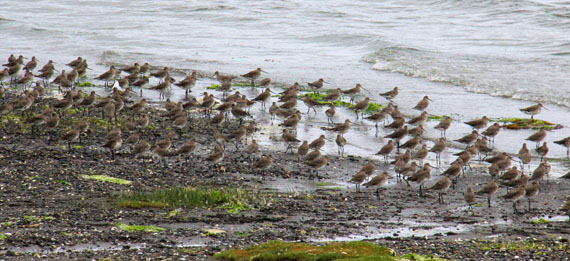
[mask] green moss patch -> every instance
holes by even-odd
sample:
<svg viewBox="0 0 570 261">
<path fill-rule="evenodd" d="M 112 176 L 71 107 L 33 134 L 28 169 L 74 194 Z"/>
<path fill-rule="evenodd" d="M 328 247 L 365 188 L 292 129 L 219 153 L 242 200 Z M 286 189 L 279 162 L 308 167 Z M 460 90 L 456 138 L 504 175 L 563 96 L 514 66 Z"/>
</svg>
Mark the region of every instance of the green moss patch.
<svg viewBox="0 0 570 261">
<path fill-rule="evenodd" d="M 97 181 L 114 183 L 118 184 L 127 185 L 132 183 L 133 182 L 128 180 L 117 178 L 111 177 L 103 175 L 81 175 L 80 177 L 84 179 L 97 180 Z"/>
<path fill-rule="evenodd" d="M 214 90 L 219 88 L 221 86 L 218 84 L 213 84 L 209 86 L 208 85 L 207 89 L 213 89 Z"/>
<path fill-rule="evenodd" d="M 327 101 L 323 101 L 322 99 L 327 95 L 329 95 L 327 93 L 323 93 L 309 92 L 310 93 L 305 93 L 307 94 L 314 100 L 318 102 L 323 105 L 327 105 L 330 103 Z M 368 107 L 365 111 L 365 113 L 369 113 L 370 114 L 374 113 L 378 111 L 382 108 L 382 105 L 380 104 L 370 102 Z M 354 108 L 355 104 L 341 100 L 337 100 L 332 103 L 337 107 L 343 107 L 351 109 Z M 305 94 L 301 95 L 297 97 L 301 99 L 303 98 Z"/>
<path fill-rule="evenodd" d="M 95 84 L 85 81 L 87 82 L 81 82 L 79 85 L 79 87 L 94 87 L 95 85 Z"/>
<path fill-rule="evenodd" d="M 134 225 L 131 225 L 119 223 L 115 225 L 115 226 L 122 230 L 130 232 L 140 231 L 147 232 L 157 232 L 166 231 L 166 229 L 155 226 Z"/>
<path fill-rule="evenodd" d="M 284 260 L 309 261 L 318 260 L 396 260 L 397 258 L 391 249 L 368 242 L 359 241 L 332 243 L 324 245 L 314 245 L 303 243 L 295 243 L 280 241 L 272 241 L 244 249 L 229 250 L 216 254 L 214 257 L 219 260 L 234 260 L 232 261 L 259 260 L 271 261 Z"/>
<path fill-rule="evenodd" d="M 11 234 L 7 233 L 0 233 L 0 241 L 4 241 L 4 240 L 8 239 Z"/>
<path fill-rule="evenodd" d="M 481 250 L 487 251 L 491 250 L 500 251 L 519 251 L 538 250 L 542 250 L 548 247 L 544 244 L 539 242 L 529 241 L 510 241 L 506 242 L 483 242 L 478 244 Z"/>
<path fill-rule="evenodd" d="M 430 115 L 427 117 L 427 121 L 440 121 L 444 119 L 446 118 L 444 117 L 447 117 L 452 118 L 446 115 Z"/>
<path fill-rule="evenodd" d="M 532 120 L 527 118 L 502 118 L 500 119 L 492 119 L 492 121 L 503 123 L 503 128 L 511 129 L 515 130 L 520 129 L 545 129 L 550 130 L 563 128 L 563 125 L 553 123 L 543 120 L 536 119 Z"/>
<path fill-rule="evenodd" d="M 549 224 L 551 221 L 547 219 L 543 218 L 541 218 L 534 220 L 530 220 L 530 223 L 537 224 Z"/>
<path fill-rule="evenodd" d="M 233 86 L 246 87 L 252 87 L 254 86 L 250 83 L 243 82 L 241 83 L 234 83 Z"/>
<path fill-rule="evenodd" d="M 175 188 L 169 188 L 146 192 L 130 192 L 119 195 L 117 202 L 117 206 L 122 207 L 141 208 L 148 204 L 148 207 L 156 207 L 193 208 L 197 207 L 204 208 L 212 208 L 212 207 L 225 209 L 230 213 L 234 214 L 239 212 L 253 209 L 254 206 L 262 206 L 268 203 L 269 200 L 267 195 L 258 192 L 232 188 L 192 188 L 179 187 Z"/>
</svg>

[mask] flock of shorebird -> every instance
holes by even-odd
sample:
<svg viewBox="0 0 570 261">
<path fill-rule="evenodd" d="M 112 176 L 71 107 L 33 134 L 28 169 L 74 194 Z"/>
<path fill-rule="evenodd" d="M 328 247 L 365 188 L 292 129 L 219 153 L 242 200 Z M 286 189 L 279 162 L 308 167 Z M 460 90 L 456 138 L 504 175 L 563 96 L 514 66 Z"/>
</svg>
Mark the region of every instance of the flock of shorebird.
<svg viewBox="0 0 570 261">
<path fill-rule="evenodd" d="M 34 57 L 24 65 L 24 57 L 11 55 L 0 74 L 2 104 L 0 110 L 2 116 L 17 112 L 28 114 L 24 121 L 31 126 L 32 134 L 40 129 L 55 132 L 68 109 L 74 107 L 79 110 L 100 109 L 102 117 L 112 122 L 114 127 L 109 130 L 102 146 L 109 149 L 114 160 L 116 151 L 124 144 L 131 144 L 134 157 L 150 153 L 162 159 L 179 155 L 191 155 L 199 145 L 193 138 L 177 149 L 173 149 L 171 140 L 183 133 L 194 113 L 203 112 L 213 129 L 213 137 L 217 144 L 214 151 L 204 159 L 215 165 L 224 159 L 225 144 L 232 141 L 238 150 L 241 142 L 245 140 L 247 153 L 255 157 L 250 167 L 263 171 L 268 170 L 274 164 L 271 154 L 255 158 L 260 149 L 255 139 L 247 146 L 248 139 L 256 130 L 254 121 L 242 125 L 243 120 L 250 117 L 249 108 L 257 102 L 261 103 L 260 109 L 266 110 L 266 104 L 273 95 L 270 78 L 266 78 L 257 83 L 266 89 L 251 100 L 237 91 L 230 95 L 233 80 L 239 77 L 216 72 L 213 76 L 221 83 L 216 90 L 224 93 L 221 100 L 206 92 L 200 99 L 187 96 L 199 78 L 195 71 L 179 82 L 172 77 L 168 67 L 151 72 L 151 66 L 147 63 L 118 68 L 112 66 L 94 79 L 104 81 L 105 87 L 118 85 L 108 97 L 98 98 L 93 91 L 88 95 L 75 88 L 89 68 L 86 60 L 80 57 L 66 64 L 72 71 L 61 70 L 58 74 L 51 60 L 34 74 L 39 61 Z M 540 164 L 532 173 L 529 165 L 533 157 L 525 142 L 517 155 L 512 156 L 504 152 L 496 154 L 492 147 L 501 127 L 497 122 L 488 127 L 489 119 L 485 117 L 464 123 L 474 128 L 472 132 L 454 141 L 466 146 L 432 186 L 425 188 L 426 182 L 431 179 L 433 166 L 424 161 L 430 152 L 436 154 L 436 165 L 441 166 L 441 155 L 447 148 L 446 130 L 452 125 L 452 119 L 444 116 L 434 128 L 441 131 L 441 137 L 430 149 L 423 139 L 424 124 L 428 118 L 427 108 L 432 100 L 426 95 L 412 108 L 421 112 L 419 116 L 406 120 L 393 100 L 400 94 L 397 86 L 394 90 L 379 94 L 390 102 L 376 113 L 364 117 L 363 112 L 370 106 L 371 98 L 367 97 L 355 103 L 351 108 L 356 113 L 356 118 L 373 122 L 378 136 L 379 123 L 383 122 L 383 128 L 394 130 L 383 137 L 390 140 L 375 154 L 383 157 L 386 165 L 394 152 L 398 155 L 391 163 L 398 180 L 417 185 L 421 196 L 426 188 L 438 192 L 438 202 L 444 204 L 443 195 L 450 187 L 454 187 L 461 174 L 466 172 L 471 160 L 479 153 L 479 159 L 491 164 L 488 169 L 492 180 L 482 188 L 474 191 L 469 186 L 463 196 L 470 208 L 476 201 L 476 195 L 487 196 L 488 207 L 491 207 L 491 199 L 501 186 L 507 187 L 507 193 L 501 197 L 512 201 L 515 212 L 517 203 L 520 199 L 527 198 L 530 206 L 531 198 L 539 192 L 539 182 L 549 175 L 550 165 L 545 158 L 549 150 L 546 142 L 539 146 L 546 136 L 546 130 L 540 130 L 526 139 L 537 144 L 535 151 L 540 158 Z M 345 90 L 338 88 L 316 98 L 310 94 L 300 95 L 302 88 L 300 84 L 296 83 L 279 93 L 278 101 L 273 102 L 268 110 L 272 125 L 275 116 L 283 120 L 279 125 L 283 128 L 281 138 L 287 145 L 286 152 L 296 153 L 318 178 L 318 171 L 328 165 L 329 157 L 320 153 L 327 140 L 324 134 L 311 142 L 304 140 L 296 149 L 294 145 L 300 143 L 296 136 L 296 129 L 303 115 L 297 108 L 298 100 L 304 101 L 308 115 L 324 102 L 330 107 L 324 112 L 329 123 L 321 129 L 338 133 L 335 140 L 338 147 L 338 152 L 342 158 L 347 141 L 344 136 L 351 128 L 351 120 L 347 119 L 341 123 L 334 123 L 333 119 L 336 113 L 335 102 L 346 96 L 350 97 L 350 103 L 362 96 L 361 92 L 364 87 L 358 84 L 353 88 Z M 153 146 L 143 139 L 143 130 L 152 123 L 145 110 L 149 105 L 145 99 L 131 101 L 131 87 L 145 89 L 161 91 L 160 99 L 164 97 L 164 92 L 173 84 L 185 90 L 187 103 L 166 101 L 162 104 L 167 111 L 160 115 L 171 120 L 171 127 L 179 132 L 170 131 Z M 350 180 L 359 191 L 361 185 L 380 188 L 393 176 L 386 171 L 370 179 L 376 170 L 376 164 L 370 159 Z M 68 150 L 72 149 L 71 144 L 79 140 L 90 127 L 86 117 L 80 122 L 61 135 L 60 140 L 67 142 Z M 55 85 L 65 94 L 62 99 L 48 104 L 41 102 L 45 86 Z M 230 113 L 239 123 L 238 127 L 227 134 L 222 133 L 217 129 L 224 121 L 228 121 Z M 240 76 L 250 80 L 253 87 L 264 71 L 258 68 Z M 531 115 L 531 119 L 545 107 L 541 103 L 520 110 L 524 113 Z M 320 79 L 307 85 L 317 92 L 322 89 L 326 81 Z M 13 90 L 16 95 L 21 86 L 23 93 L 10 101 L 4 98 L 6 90 Z M 126 117 L 122 129 L 118 122 L 121 112 L 132 111 L 131 118 Z M 570 149 L 570 137 L 554 142 Z M 150 87 L 150 80 L 158 77 L 158 84 Z M 132 132 L 123 142 L 123 131 Z M 33 115 L 29 111 L 40 111 L 43 105 L 43 112 Z M 10 80 L 9 88 L 4 88 L 4 81 Z M 520 166 L 511 166 L 513 161 L 518 161 Z M 563 208 L 570 211 L 570 202 Z M 487 158 L 488 153 L 495 153 L 493 157 Z M 120 77 L 122 71 L 129 75 Z M 525 165 L 529 167 L 525 175 Z M 211 117 L 213 111 L 218 112 Z"/>
</svg>

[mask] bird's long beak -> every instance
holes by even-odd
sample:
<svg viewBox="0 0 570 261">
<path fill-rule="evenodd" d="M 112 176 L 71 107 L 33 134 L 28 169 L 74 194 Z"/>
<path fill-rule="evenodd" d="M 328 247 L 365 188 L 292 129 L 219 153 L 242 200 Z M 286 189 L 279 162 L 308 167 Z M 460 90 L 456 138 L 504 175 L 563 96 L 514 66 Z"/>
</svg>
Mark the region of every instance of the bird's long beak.
<svg viewBox="0 0 570 261">
<path fill-rule="evenodd" d="M 261 70 L 263 72 L 269 74 L 267 71 Z"/>
<path fill-rule="evenodd" d="M 433 100 L 429 98 L 427 98 L 428 100 L 433 102 Z"/>
<path fill-rule="evenodd" d="M 372 93 L 366 88 L 361 86 L 361 88 L 365 90 L 369 93 Z"/>
<path fill-rule="evenodd" d="M 544 106 L 541 107 L 545 109 L 548 110 L 550 110 Z"/>
</svg>

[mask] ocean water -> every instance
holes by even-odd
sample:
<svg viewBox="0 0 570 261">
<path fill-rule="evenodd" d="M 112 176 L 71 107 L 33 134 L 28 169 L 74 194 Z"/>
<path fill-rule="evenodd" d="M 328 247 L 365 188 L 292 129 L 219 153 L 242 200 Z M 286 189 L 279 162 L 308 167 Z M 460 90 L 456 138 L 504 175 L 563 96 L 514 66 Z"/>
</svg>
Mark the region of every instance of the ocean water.
<svg viewBox="0 0 570 261">
<path fill-rule="evenodd" d="M 493 117 L 527 117 L 517 110 L 540 101 L 551 110 L 543 112 L 540 117 L 570 127 L 570 6 L 570 1 L 471 1 L 449 0 L 416 1 L 406 0 L 376 1 L 355 0 L 309 1 L 195 1 L 147 0 L 134 1 L 116 0 L 86 1 L 26 0 L 7 2 L 0 6 L 0 60 L 12 53 L 38 57 L 41 65 L 53 58 L 59 68 L 80 55 L 88 60 L 94 77 L 105 70 L 108 63 L 131 64 L 135 62 L 149 62 L 154 65 L 183 69 L 195 69 L 212 73 L 216 70 L 232 74 L 242 74 L 258 67 L 270 72 L 266 76 L 284 84 L 312 82 L 322 77 L 329 82 L 327 88 L 350 88 L 359 82 L 369 90 L 374 101 L 386 103 L 376 94 L 400 86 L 401 93 L 397 101 L 404 113 L 418 114 L 410 108 L 426 94 L 434 100 L 429 110 L 433 114 L 451 114 L 460 121 L 488 116 Z M 549 141 L 569 135 L 567 128 L 549 134 Z M 470 130 L 466 126 L 455 130 L 459 136 Z M 555 151 L 559 156 L 566 153 L 560 148 Z M 507 149 L 518 150 L 519 143 Z"/>
</svg>

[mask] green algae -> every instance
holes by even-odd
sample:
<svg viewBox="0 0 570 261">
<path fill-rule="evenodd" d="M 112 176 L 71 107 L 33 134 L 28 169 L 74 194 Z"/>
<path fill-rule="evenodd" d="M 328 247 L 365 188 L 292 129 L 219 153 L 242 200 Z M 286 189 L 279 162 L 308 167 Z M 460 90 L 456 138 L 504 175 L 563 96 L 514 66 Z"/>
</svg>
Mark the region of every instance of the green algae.
<svg viewBox="0 0 570 261">
<path fill-rule="evenodd" d="M 141 231 L 144 232 L 159 232 L 166 231 L 166 229 L 155 226 L 135 225 L 131 225 L 120 223 L 116 223 L 115 226 L 120 229 L 129 232 Z"/>
<path fill-rule="evenodd" d="M 128 180 L 117 178 L 111 177 L 103 175 L 81 175 L 81 178 L 86 179 L 94 180 L 103 182 L 107 182 L 124 185 L 127 185 L 132 183 L 133 182 Z"/>
<path fill-rule="evenodd" d="M 553 123 L 548 121 L 537 119 L 532 120 L 528 118 L 502 118 L 498 119 L 491 119 L 491 121 L 503 123 L 503 128 L 515 130 L 522 129 L 543 129 L 550 130 L 563 128 L 563 125 Z"/>
</svg>

